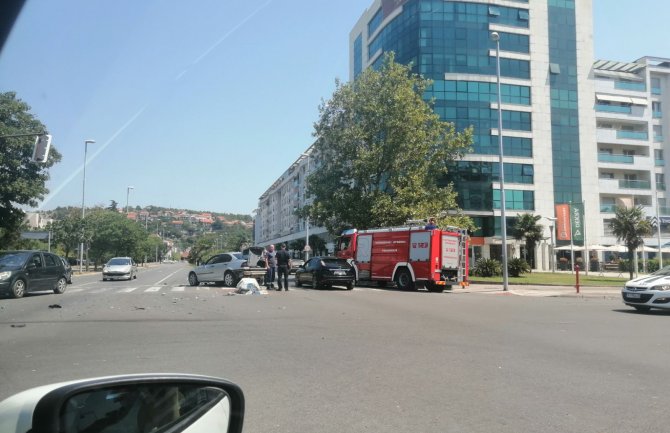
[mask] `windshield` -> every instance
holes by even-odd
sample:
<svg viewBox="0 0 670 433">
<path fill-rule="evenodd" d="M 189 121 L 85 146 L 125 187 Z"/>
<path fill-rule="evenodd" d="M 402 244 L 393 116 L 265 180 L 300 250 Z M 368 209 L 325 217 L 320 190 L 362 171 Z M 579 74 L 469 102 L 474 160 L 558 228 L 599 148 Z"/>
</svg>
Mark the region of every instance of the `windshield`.
<svg viewBox="0 0 670 433">
<path fill-rule="evenodd" d="M 2 252 L 0 255 L 0 266 L 13 267 L 22 266 L 29 257 L 30 257 L 31 253 L 21 252 Z"/>
<path fill-rule="evenodd" d="M 666 323 L 670 318 L 670 291 L 660 291 L 670 273 L 670 131 L 670 0 L 535 0 L 5 0 L 0 3 L 0 39 L 7 24 L 4 4 L 24 4 L 0 53 L 0 250 L 33 252 L 0 259 L 0 400 L 33 386 L 95 376 L 158 371 L 212 374 L 242 384 L 247 401 L 245 432 L 597 432 L 666 431 L 670 415 L 662 393 L 670 379 Z M 60 430 L 114 432 L 123 430 L 102 424 L 118 416 L 109 400 L 106 414 L 80 412 Z M 424 230 L 431 216 L 446 230 Z M 216 430 L 212 418 L 203 417 L 203 431 Z M 648 282 L 625 284 L 660 269 Z M 53 266 L 56 254 L 72 267 Z M 145 431 L 199 428 L 179 425 Z M 640 245 L 636 253 L 622 246 Z"/>
</svg>

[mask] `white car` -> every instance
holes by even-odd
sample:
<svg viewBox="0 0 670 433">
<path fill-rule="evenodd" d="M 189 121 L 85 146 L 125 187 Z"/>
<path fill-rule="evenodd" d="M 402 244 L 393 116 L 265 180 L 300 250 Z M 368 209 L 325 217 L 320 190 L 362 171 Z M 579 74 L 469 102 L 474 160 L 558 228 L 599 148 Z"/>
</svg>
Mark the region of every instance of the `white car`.
<svg viewBox="0 0 670 433">
<path fill-rule="evenodd" d="M 109 260 L 103 267 L 102 276 L 103 281 L 124 279 L 131 280 L 137 277 L 137 266 L 133 259 L 129 257 L 116 257 Z"/>
<path fill-rule="evenodd" d="M 633 307 L 640 312 L 648 312 L 651 308 L 664 309 L 670 309 L 670 266 L 667 266 L 649 275 L 628 281 L 622 290 L 622 297 L 625 304 Z"/>
<path fill-rule="evenodd" d="M 245 256 L 242 252 L 228 252 L 215 255 L 210 258 L 203 264 L 190 271 L 188 277 L 188 281 L 191 286 L 195 286 L 206 282 L 221 283 L 226 286 L 233 287 L 243 278 L 255 278 L 259 283 L 259 285 L 263 285 L 266 272 L 265 268 L 258 266 L 260 262 L 255 258 L 249 256 Z M 249 266 L 249 260 L 256 262 L 256 266 Z"/>
</svg>

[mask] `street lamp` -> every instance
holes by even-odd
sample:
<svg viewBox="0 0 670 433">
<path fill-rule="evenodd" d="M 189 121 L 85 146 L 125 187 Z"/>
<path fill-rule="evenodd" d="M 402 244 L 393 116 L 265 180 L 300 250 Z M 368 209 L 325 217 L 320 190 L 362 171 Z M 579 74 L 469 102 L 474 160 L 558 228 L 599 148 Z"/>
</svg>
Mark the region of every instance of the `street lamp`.
<svg viewBox="0 0 670 433">
<path fill-rule="evenodd" d="M 307 161 L 306 169 L 304 179 L 304 190 L 305 192 L 303 196 L 303 201 L 306 205 L 307 180 L 307 176 L 309 175 L 310 165 L 310 157 L 311 151 L 303 153 L 301 153 L 301 156 L 305 157 Z M 305 218 L 306 235 L 305 236 L 305 263 L 309 257 L 309 253 L 311 248 L 309 244 L 309 217 L 308 214 Z"/>
<path fill-rule="evenodd" d="M 659 206 L 658 187 L 655 192 L 656 200 L 656 219 L 657 227 L 658 253 L 659 269 L 663 268 L 663 263 L 661 239 L 661 222 L 660 217 Z"/>
<path fill-rule="evenodd" d="M 550 266 L 553 274 L 555 271 L 555 259 L 554 248 L 555 244 L 554 239 L 554 224 L 558 219 L 555 217 L 550 217 L 542 216 L 550 222 L 549 226 L 550 234 L 550 253 L 549 257 L 550 261 Z"/>
<path fill-rule="evenodd" d="M 497 88 L 498 122 L 499 159 L 499 170 L 500 196 L 502 247 L 503 286 L 503 291 L 508 291 L 508 274 L 506 217 L 505 189 L 504 186 L 503 137 L 502 133 L 503 129 L 502 116 L 501 81 L 500 64 L 500 35 L 496 32 L 491 32 L 491 38 L 496 44 L 496 68 Z"/>
<path fill-rule="evenodd" d="M 125 211 L 126 215 L 128 214 L 129 198 L 129 196 L 130 190 L 134 190 L 134 187 L 132 186 L 127 186 L 127 192 L 126 203 L 126 207 Z"/>
<path fill-rule="evenodd" d="M 82 198 L 82 224 L 85 217 L 85 194 L 86 174 L 87 150 L 88 144 L 92 144 L 95 143 L 95 140 L 87 139 L 89 140 L 85 140 L 85 149 L 83 171 L 83 175 Z M 80 257 L 79 270 L 81 274 L 83 271 L 83 255 L 84 245 L 83 232 L 82 237 L 80 245 Z"/>
</svg>

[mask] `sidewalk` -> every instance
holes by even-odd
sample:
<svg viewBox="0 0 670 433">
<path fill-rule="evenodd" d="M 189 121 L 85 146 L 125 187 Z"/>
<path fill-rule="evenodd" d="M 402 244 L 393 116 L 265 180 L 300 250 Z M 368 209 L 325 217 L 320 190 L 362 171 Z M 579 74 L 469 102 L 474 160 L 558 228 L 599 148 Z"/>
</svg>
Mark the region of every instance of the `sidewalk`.
<svg viewBox="0 0 670 433">
<path fill-rule="evenodd" d="M 561 297 L 594 298 L 601 298 L 605 297 L 612 298 L 621 298 L 621 287 L 607 287 L 585 286 L 580 286 L 580 293 L 577 293 L 574 286 L 552 286 L 530 285 L 509 285 L 509 291 L 505 293 L 502 289 L 502 284 L 472 284 L 465 288 L 458 288 L 454 287 L 449 293 L 457 294 L 466 293 L 486 293 L 506 295 L 545 297 Z"/>
</svg>

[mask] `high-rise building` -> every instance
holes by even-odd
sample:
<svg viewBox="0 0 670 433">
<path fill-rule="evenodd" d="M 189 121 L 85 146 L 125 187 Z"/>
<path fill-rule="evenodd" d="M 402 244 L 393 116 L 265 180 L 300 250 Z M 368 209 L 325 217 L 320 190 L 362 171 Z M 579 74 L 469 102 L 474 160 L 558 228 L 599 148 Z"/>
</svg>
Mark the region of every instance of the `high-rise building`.
<svg viewBox="0 0 670 433">
<path fill-rule="evenodd" d="M 599 188 L 595 144 L 595 94 L 591 76 L 593 62 L 592 41 L 592 0 L 446 0 L 375 0 L 363 14 L 350 33 L 350 75 L 353 79 L 366 68 L 379 66 L 385 52 L 394 51 L 398 62 L 413 65 L 414 70 L 434 82 L 424 98 L 434 100 L 434 108 L 443 120 L 453 122 L 459 130 L 474 126 L 473 152 L 453 167 L 450 176 L 459 194 L 459 205 L 481 229 L 473 237 L 476 257 L 501 257 L 497 86 L 496 81 L 496 44 L 491 38 L 492 31 L 500 35 L 500 55 L 506 212 L 508 228 L 512 226 L 517 215 L 527 212 L 553 219 L 556 204 L 585 204 L 586 221 L 600 219 Z M 536 259 L 538 269 L 548 269 L 551 219 L 544 219 L 547 241 L 539 246 Z M 515 256 L 524 256 L 517 242 Z M 589 242 L 597 241 L 600 233 L 594 233 Z"/>
<path fill-rule="evenodd" d="M 663 108 L 670 106 L 670 59 L 650 57 L 644 57 L 633 62 L 596 61 L 593 66 L 593 78 L 595 85 L 595 109 L 597 125 L 596 129 L 599 187 L 599 209 L 601 217 L 591 222 L 594 230 L 601 231 L 603 244 L 617 243 L 609 230 L 608 221 L 613 218 L 615 206 L 642 206 L 647 216 L 654 220 L 657 215 L 661 223 L 661 235 L 668 241 L 667 236 L 670 231 L 670 212 L 666 182 L 668 171 L 665 158 L 669 141 L 663 134 L 670 126 L 670 116 Z M 657 245 L 657 231 L 653 232 L 646 245 Z"/>
</svg>

